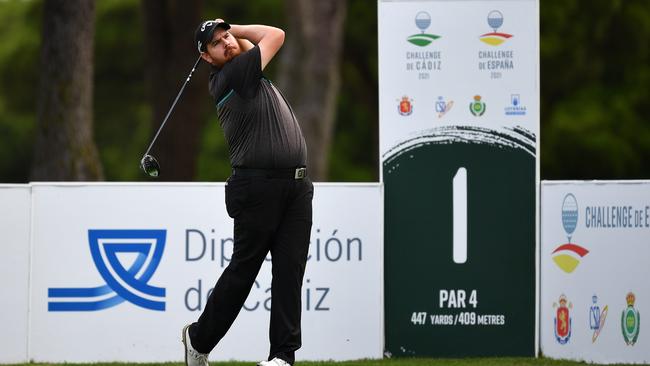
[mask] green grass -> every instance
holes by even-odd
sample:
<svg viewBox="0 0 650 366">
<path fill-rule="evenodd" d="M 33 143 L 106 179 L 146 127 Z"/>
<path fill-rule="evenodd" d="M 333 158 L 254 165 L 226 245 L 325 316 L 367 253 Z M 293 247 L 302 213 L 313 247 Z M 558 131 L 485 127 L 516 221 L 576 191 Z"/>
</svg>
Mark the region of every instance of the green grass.
<svg viewBox="0 0 650 366">
<path fill-rule="evenodd" d="M 475 358 L 453 359 L 406 358 L 400 358 L 398 359 L 366 360 L 339 362 L 326 361 L 320 362 L 298 362 L 297 365 L 302 366 L 512 366 L 558 366 L 591 365 L 584 362 L 580 362 L 560 360 L 554 360 L 546 358 Z M 51 366 L 55 365 L 76 366 L 118 366 L 131 365 L 128 363 L 96 363 L 74 364 L 69 363 L 61 364 L 31 363 L 26 364 L 17 364 L 14 366 Z M 249 366 L 254 365 L 254 362 L 211 362 L 215 366 Z M 141 366 L 183 366 L 183 363 L 142 363 L 133 365 Z M 625 364 L 613 364 L 616 365 L 627 365 Z"/>
</svg>

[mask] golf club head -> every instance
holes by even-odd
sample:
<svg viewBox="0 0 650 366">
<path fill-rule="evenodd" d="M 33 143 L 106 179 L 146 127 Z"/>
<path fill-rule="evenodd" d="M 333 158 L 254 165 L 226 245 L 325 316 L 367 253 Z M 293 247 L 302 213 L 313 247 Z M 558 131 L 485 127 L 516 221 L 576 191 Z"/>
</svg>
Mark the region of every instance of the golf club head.
<svg viewBox="0 0 650 366">
<path fill-rule="evenodd" d="M 153 156 L 149 155 L 145 155 L 141 160 L 140 165 L 141 163 L 141 167 L 146 174 L 151 177 L 155 178 L 159 176 L 160 172 L 160 168 L 159 164 L 155 158 Z"/>
</svg>

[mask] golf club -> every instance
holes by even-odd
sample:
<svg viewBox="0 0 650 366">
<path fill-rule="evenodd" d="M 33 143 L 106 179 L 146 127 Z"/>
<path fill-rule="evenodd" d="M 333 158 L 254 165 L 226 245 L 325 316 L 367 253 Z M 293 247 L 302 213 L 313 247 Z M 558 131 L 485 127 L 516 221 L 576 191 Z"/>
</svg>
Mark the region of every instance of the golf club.
<svg viewBox="0 0 650 366">
<path fill-rule="evenodd" d="M 149 153 L 162 129 L 170 116 L 176 104 L 179 99 L 197 66 L 201 60 L 201 56 L 199 56 L 185 81 L 171 106 L 158 130 L 144 155 L 143 156 L 140 162 L 141 167 L 145 173 L 151 177 L 158 177 L 160 174 L 160 166 L 157 160 L 151 155 Z"/>
</svg>

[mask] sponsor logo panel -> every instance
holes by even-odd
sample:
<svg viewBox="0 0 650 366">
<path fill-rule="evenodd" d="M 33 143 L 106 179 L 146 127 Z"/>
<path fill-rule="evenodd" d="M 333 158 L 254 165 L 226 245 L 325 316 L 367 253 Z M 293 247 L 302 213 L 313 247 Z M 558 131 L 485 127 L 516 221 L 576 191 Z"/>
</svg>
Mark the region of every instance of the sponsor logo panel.
<svg viewBox="0 0 650 366">
<path fill-rule="evenodd" d="M 96 230 L 88 230 L 89 249 L 95 266 L 105 283 L 98 286 L 90 287 L 48 288 L 48 311 L 53 312 L 96 311 L 107 309 L 118 305 L 126 301 L 143 308 L 151 310 L 165 311 L 165 288 L 154 286 L 149 283 L 159 265 L 164 251 L 166 236 L 166 230 Z"/>
</svg>

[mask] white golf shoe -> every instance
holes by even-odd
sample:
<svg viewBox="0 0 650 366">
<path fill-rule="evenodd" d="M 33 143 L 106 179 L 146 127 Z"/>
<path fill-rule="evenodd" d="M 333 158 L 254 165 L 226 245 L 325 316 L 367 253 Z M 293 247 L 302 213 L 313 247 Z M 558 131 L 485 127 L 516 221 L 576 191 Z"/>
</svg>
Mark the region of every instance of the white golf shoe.
<svg viewBox="0 0 650 366">
<path fill-rule="evenodd" d="M 259 366 L 291 366 L 289 363 L 282 359 L 276 357 L 269 361 L 262 361 L 257 364 Z"/>
<path fill-rule="evenodd" d="M 185 352 L 185 366 L 208 366 L 208 354 L 199 353 L 198 351 L 194 349 L 191 343 L 189 333 L 189 329 L 190 325 L 188 324 L 183 328 L 182 335 L 182 343 L 184 344 Z"/>
</svg>

